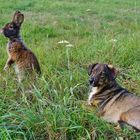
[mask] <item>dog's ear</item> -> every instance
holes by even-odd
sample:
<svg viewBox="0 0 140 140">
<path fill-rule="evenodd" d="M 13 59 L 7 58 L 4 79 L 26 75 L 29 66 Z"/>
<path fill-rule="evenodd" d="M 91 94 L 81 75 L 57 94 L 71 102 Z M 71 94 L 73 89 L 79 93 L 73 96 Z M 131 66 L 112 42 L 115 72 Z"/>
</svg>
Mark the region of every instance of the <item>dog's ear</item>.
<svg viewBox="0 0 140 140">
<path fill-rule="evenodd" d="M 118 72 L 118 70 L 117 70 L 112 66 L 114 65 L 107 65 L 107 66 L 111 72 L 111 76 L 114 80 L 117 76 Z"/>
<path fill-rule="evenodd" d="M 90 64 L 88 68 L 88 75 L 91 75 L 92 71 L 92 69 L 99 63 L 93 63 L 95 64 Z"/>
<path fill-rule="evenodd" d="M 20 11 L 16 11 L 13 17 L 13 21 L 16 25 L 20 26 L 23 22 L 24 20 L 24 16 Z"/>
</svg>

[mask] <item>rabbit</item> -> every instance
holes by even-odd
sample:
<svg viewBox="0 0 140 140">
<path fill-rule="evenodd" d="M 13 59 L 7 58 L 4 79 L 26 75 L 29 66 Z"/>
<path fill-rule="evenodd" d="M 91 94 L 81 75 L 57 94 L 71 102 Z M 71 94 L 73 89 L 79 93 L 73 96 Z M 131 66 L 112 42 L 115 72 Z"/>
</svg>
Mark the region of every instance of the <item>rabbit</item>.
<svg viewBox="0 0 140 140">
<path fill-rule="evenodd" d="M 9 39 L 7 46 L 8 59 L 5 65 L 4 70 L 7 70 L 14 62 L 16 66 L 15 70 L 18 75 L 18 79 L 20 83 L 24 78 L 25 76 L 25 73 L 28 73 L 28 76 L 31 76 L 34 72 L 34 76 L 35 75 L 34 71 L 39 74 L 41 74 L 41 71 L 39 63 L 36 57 L 33 52 L 29 49 L 27 48 L 20 35 L 20 29 L 22 24 L 24 20 L 24 16 L 20 11 L 16 11 L 13 17 L 13 18 L 12 22 L 6 24 L 0 31 L 3 35 Z"/>
</svg>

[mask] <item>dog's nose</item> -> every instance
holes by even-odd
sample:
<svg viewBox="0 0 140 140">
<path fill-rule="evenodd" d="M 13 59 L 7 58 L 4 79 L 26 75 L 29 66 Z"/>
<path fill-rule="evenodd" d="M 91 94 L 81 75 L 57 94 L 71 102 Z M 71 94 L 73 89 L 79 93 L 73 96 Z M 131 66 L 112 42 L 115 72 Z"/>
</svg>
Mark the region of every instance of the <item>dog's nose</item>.
<svg viewBox="0 0 140 140">
<path fill-rule="evenodd" d="M 91 84 L 95 81 L 94 77 L 91 77 L 89 81 L 90 85 Z"/>
</svg>

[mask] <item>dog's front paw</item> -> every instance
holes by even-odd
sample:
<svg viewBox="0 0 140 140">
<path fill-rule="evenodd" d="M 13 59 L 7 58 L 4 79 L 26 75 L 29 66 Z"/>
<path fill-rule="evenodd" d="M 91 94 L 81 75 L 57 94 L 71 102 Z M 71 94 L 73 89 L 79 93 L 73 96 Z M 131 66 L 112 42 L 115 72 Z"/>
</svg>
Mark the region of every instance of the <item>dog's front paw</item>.
<svg viewBox="0 0 140 140">
<path fill-rule="evenodd" d="M 99 102 L 99 100 L 88 100 L 88 105 L 91 106 L 98 106 Z"/>
<path fill-rule="evenodd" d="M 88 102 L 87 102 L 89 106 L 92 106 L 92 101 L 88 100 Z"/>
</svg>

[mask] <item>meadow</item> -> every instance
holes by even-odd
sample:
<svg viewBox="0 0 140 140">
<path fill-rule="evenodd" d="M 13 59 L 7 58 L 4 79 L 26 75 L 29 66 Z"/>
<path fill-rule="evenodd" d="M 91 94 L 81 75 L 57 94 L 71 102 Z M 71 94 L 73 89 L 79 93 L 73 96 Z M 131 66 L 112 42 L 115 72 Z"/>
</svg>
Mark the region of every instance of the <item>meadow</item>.
<svg viewBox="0 0 140 140">
<path fill-rule="evenodd" d="M 115 124 L 107 123 L 98 116 L 97 115 L 92 108 L 88 108 L 85 104 L 87 100 L 89 90 L 87 69 L 89 64 L 97 62 L 111 64 L 119 70 L 117 81 L 124 87 L 140 96 L 140 0 L 8 0 L 10 1 L 0 0 L 0 29 L 7 23 L 11 21 L 13 14 L 16 10 L 20 10 L 26 17 L 21 29 L 21 34 L 26 44 L 36 55 L 40 63 L 42 74 L 38 80 L 38 84 L 33 89 L 33 100 L 29 101 L 24 93 L 24 88 L 20 93 L 17 89 L 19 86 L 13 67 L 7 72 L 3 71 L 4 66 L 8 57 L 6 50 L 7 38 L 1 35 L 0 36 L 0 139 L 3 140 L 88 140 L 92 139 L 103 140 L 121 140 L 125 139 L 132 140 L 140 140 L 140 135 L 128 129 L 117 130 Z"/>
</svg>

